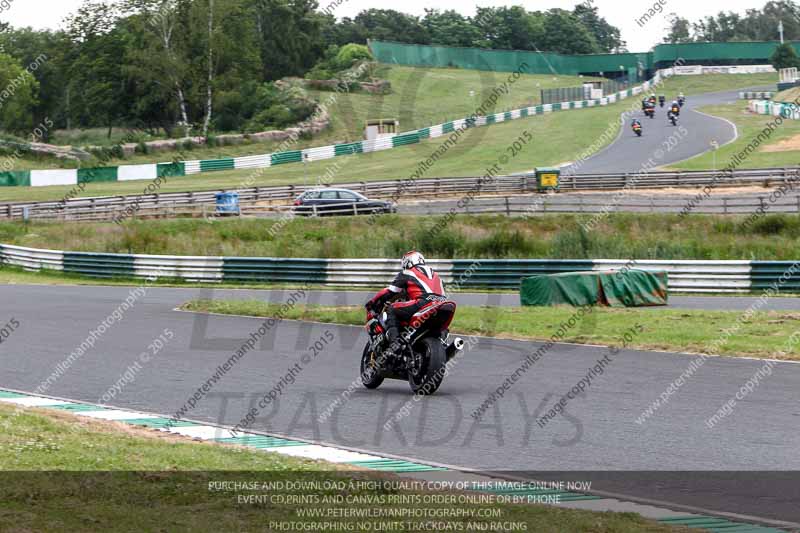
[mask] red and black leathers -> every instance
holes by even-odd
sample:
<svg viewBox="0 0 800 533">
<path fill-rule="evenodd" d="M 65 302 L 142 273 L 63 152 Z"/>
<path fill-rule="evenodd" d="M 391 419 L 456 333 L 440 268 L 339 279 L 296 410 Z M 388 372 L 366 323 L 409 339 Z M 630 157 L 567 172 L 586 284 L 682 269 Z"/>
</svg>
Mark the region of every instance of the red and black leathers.
<svg viewBox="0 0 800 533">
<path fill-rule="evenodd" d="M 445 289 L 440 277 L 434 270 L 425 265 L 417 265 L 398 274 L 390 286 L 380 291 L 367 303 L 367 307 L 377 312 L 381 310 L 385 302 L 396 295 L 401 294 L 402 301 L 392 303 L 387 310 L 387 334 L 391 342 L 397 337 L 400 324 L 411 320 L 412 316 L 434 302 L 428 297 L 445 297 Z"/>
</svg>

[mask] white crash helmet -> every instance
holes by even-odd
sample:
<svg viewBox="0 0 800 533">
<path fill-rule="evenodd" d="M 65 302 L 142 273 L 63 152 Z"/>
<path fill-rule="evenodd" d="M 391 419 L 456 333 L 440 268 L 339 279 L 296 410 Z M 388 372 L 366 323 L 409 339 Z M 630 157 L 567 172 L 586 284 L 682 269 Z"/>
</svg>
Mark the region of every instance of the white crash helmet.
<svg viewBox="0 0 800 533">
<path fill-rule="evenodd" d="M 424 256 L 420 253 L 416 251 L 410 251 L 403 255 L 401 261 L 402 269 L 407 270 L 415 266 L 425 265 L 425 260 Z"/>
</svg>

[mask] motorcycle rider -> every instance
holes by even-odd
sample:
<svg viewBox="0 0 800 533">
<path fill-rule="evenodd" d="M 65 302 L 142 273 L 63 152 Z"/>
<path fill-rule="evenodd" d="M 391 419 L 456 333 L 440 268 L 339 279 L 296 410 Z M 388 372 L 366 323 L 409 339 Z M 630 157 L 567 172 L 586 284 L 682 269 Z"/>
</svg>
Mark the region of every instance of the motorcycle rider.
<svg viewBox="0 0 800 533">
<path fill-rule="evenodd" d="M 670 107 L 670 112 L 674 114 L 676 117 L 680 115 L 680 106 L 676 100 L 673 100 L 673 101 Z"/>
<path fill-rule="evenodd" d="M 674 113 L 673 112 L 671 108 L 667 113 L 667 117 L 669 121 L 673 122 L 674 125 L 677 122 L 678 114 Z"/>
<path fill-rule="evenodd" d="M 684 105 L 685 101 L 685 97 L 683 92 L 680 92 L 678 96 L 678 102 L 681 107 Z"/>
<path fill-rule="evenodd" d="M 634 118 L 631 124 L 632 129 L 635 133 L 637 130 L 641 131 L 642 127 L 641 123 L 638 119 Z"/>
<path fill-rule="evenodd" d="M 365 304 L 366 309 L 378 314 L 386 301 L 402 293 L 403 300 L 392 303 L 387 309 L 386 328 L 386 336 L 391 350 L 396 351 L 399 334 L 399 326 L 401 322 L 410 320 L 412 316 L 437 300 L 445 297 L 444 285 L 439 275 L 433 269 L 426 265 L 425 258 L 421 253 L 412 250 L 402 256 L 401 263 L 402 270 L 397 275 L 391 284 L 377 293 L 374 297 Z"/>
<path fill-rule="evenodd" d="M 658 98 L 660 106 L 661 107 L 663 108 L 665 104 L 665 99 L 666 101 L 665 95 L 659 95 L 659 98 Z"/>
</svg>

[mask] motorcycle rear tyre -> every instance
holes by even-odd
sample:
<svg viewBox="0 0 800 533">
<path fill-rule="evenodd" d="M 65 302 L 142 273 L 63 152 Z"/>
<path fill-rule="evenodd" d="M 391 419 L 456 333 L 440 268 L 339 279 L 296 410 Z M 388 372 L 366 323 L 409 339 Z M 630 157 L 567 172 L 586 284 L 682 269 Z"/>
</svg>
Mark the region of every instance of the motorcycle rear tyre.
<svg viewBox="0 0 800 533">
<path fill-rule="evenodd" d="M 425 350 L 423 357 L 423 367 L 419 375 L 415 376 L 413 372 L 409 371 L 408 380 L 413 393 L 421 396 L 434 394 L 438 389 L 444 378 L 446 363 L 446 358 L 445 347 L 438 338 L 429 338 L 422 339 Z"/>
</svg>

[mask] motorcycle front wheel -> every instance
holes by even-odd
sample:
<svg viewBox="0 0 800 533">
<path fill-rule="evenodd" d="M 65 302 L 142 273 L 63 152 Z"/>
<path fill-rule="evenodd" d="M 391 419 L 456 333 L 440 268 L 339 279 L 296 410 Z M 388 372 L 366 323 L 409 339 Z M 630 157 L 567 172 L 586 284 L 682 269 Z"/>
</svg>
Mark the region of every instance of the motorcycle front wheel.
<svg viewBox="0 0 800 533">
<path fill-rule="evenodd" d="M 376 389 L 383 383 L 384 379 L 380 374 L 380 369 L 377 362 L 378 356 L 371 349 L 370 342 L 367 342 L 363 352 L 360 367 L 360 372 L 362 384 L 369 389 Z"/>
<path fill-rule="evenodd" d="M 429 337 L 421 341 L 422 347 L 420 351 L 414 350 L 414 359 L 408 374 L 409 383 L 413 393 L 417 395 L 432 395 L 437 391 L 443 380 L 446 367 L 446 357 L 445 348 L 440 339 Z"/>
</svg>

